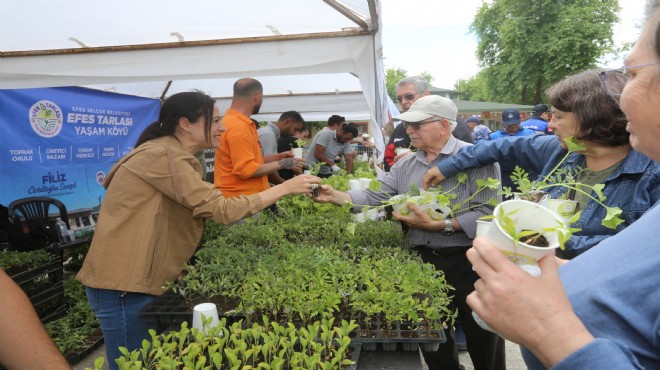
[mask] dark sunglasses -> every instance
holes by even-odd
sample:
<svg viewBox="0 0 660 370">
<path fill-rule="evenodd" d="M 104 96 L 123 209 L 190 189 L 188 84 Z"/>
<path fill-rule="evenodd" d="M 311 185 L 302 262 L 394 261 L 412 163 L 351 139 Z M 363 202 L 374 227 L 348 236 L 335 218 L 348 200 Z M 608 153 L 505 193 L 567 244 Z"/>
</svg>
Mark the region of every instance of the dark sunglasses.
<svg viewBox="0 0 660 370">
<path fill-rule="evenodd" d="M 404 100 L 405 100 L 409 101 L 414 99 L 416 94 L 410 93 L 409 93 L 402 96 L 396 96 L 396 100 L 400 103 Z"/>
<path fill-rule="evenodd" d="M 443 120 L 441 119 L 433 119 L 435 120 L 420 122 L 412 122 L 402 121 L 402 123 L 404 126 L 404 128 L 408 128 L 409 127 L 416 131 L 419 130 L 422 125 L 429 123 L 438 122 Z"/>
</svg>

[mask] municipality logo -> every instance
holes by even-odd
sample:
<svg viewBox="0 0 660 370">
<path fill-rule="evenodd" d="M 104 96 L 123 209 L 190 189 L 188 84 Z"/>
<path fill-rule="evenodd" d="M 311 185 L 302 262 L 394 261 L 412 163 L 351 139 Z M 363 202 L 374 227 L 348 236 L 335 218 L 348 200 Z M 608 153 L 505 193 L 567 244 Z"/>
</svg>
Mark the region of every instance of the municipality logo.
<svg viewBox="0 0 660 370">
<path fill-rule="evenodd" d="M 48 100 L 41 100 L 34 104 L 29 111 L 29 118 L 31 126 L 34 132 L 43 137 L 50 138 L 58 135 L 61 130 L 63 121 L 63 115 L 62 111 L 58 105 Z"/>
<path fill-rule="evenodd" d="M 96 174 L 96 180 L 97 184 L 102 185 L 103 185 L 106 175 L 103 171 L 98 171 Z"/>
</svg>

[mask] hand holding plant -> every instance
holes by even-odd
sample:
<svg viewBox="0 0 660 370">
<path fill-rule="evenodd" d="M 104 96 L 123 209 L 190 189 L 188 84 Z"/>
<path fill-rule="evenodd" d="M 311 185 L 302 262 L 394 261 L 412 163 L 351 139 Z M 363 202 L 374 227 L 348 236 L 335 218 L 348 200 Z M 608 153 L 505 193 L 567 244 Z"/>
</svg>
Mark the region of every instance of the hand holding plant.
<svg viewBox="0 0 660 370">
<path fill-rule="evenodd" d="M 510 198 L 517 195 L 522 199 L 533 201 L 539 194 L 552 187 L 563 187 L 585 195 L 587 196 L 606 209 L 606 215 L 600 223 L 607 228 L 615 229 L 620 224 L 624 222 L 620 217 L 622 210 L 617 207 L 609 207 L 603 202 L 607 199 L 603 193 L 604 184 L 589 185 L 581 183 L 577 180 L 577 176 L 585 169 L 581 168 L 560 168 L 562 164 L 566 161 L 570 154 L 574 152 L 582 152 L 586 150 L 585 144 L 573 138 L 564 139 L 568 149 L 567 153 L 557 165 L 543 179 L 534 181 L 530 180 L 528 174 L 521 167 L 516 167 L 511 177 L 514 183 L 517 185 L 522 196 L 514 193 L 511 188 L 507 187 L 503 188 L 500 194 Z M 577 215 L 573 220 L 579 219 L 579 211 Z"/>
<path fill-rule="evenodd" d="M 407 208 L 409 211 L 406 216 L 404 216 L 396 211 L 392 214 L 396 219 L 410 226 L 411 228 L 429 231 L 439 231 L 444 223 L 443 221 L 444 217 L 436 218 L 432 218 L 429 212 L 423 209 L 415 203 L 410 202 L 406 204 Z"/>
</svg>

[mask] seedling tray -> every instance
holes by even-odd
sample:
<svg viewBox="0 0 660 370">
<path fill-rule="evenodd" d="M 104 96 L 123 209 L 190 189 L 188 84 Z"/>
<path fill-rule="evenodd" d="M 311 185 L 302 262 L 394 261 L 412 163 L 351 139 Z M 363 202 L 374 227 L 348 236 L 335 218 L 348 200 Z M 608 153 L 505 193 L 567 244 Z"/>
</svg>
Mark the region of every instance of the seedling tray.
<svg viewBox="0 0 660 370">
<path fill-rule="evenodd" d="M 64 295 L 62 262 L 61 258 L 58 257 L 43 264 L 15 274 L 10 276 L 25 292 L 28 296 L 35 310 L 43 323 L 48 322 L 66 315 L 67 308 Z"/>
<path fill-rule="evenodd" d="M 443 330 L 435 329 L 430 330 L 419 326 L 406 323 L 393 323 L 389 324 L 389 329 L 382 328 L 379 324 L 372 323 L 370 327 L 361 327 L 356 330 L 356 336 L 352 338 L 352 343 L 362 343 L 361 351 L 376 351 L 379 347 L 384 351 L 396 351 L 399 347 L 404 351 L 416 351 L 419 346 L 426 350 L 436 350 L 440 343 L 446 342 L 446 337 Z"/>
<path fill-rule="evenodd" d="M 190 327 L 192 324 L 193 311 L 190 305 L 181 295 L 167 291 L 141 310 L 139 315 L 152 323 L 157 323 L 159 327 L 165 328 L 170 327 L 176 328 L 175 330 L 179 329 L 181 323 L 188 322 Z M 232 316 L 224 315 L 223 312 L 219 312 L 219 317 L 227 318 L 228 325 L 243 318 L 243 316 Z"/>
<path fill-rule="evenodd" d="M 63 272 L 62 271 L 62 261 L 60 257 L 53 259 L 53 260 L 25 271 L 24 271 L 11 275 L 11 277 L 18 285 L 22 285 L 26 283 L 39 280 L 48 279 L 54 283 L 62 281 Z"/>
<path fill-rule="evenodd" d="M 41 319 L 43 323 L 51 321 L 64 316 L 67 312 L 67 307 L 64 294 L 63 282 L 58 282 L 53 286 L 41 292 L 30 297 L 30 300 L 35 310 Z"/>
<path fill-rule="evenodd" d="M 102 331 L 98 329 L 87 337 L 85 346 L 77 350 L 65 353 L 65 357 L 69 364 L 72 365 L 78 364 L 80 362 L 100 346 L 104 341 Z"/>
<path fill-rule="evenodd" d="M 139 315 L 152 323 L 155 322 L 160 326 L 167 327 L 173 325 L 179 327 L 181 323 L 186 321 L 192 324 L 192 310 L 183 297 L 170 291 L 168 291 L 160 296 L 140 311 Z"/>
</svg>

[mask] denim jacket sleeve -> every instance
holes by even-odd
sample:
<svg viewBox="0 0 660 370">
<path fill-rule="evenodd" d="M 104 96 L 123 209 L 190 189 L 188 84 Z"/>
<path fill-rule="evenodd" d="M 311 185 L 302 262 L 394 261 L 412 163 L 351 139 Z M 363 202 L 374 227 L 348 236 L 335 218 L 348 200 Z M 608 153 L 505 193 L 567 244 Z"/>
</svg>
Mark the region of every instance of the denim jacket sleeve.
<svg viewBox="0 0 660 370">
<path fill-rule="evenodd" d="M 477 145 L 463 147 L 460 151 L 438 165 L 439 170 L 446 177 L 451 177 L 464 170 L 498 162 L 513 162 L 536 173 L 541 173 L 547 162 L 554 152 L 561 149 L 557 137 L 553 135 L 530 135 L 527 136 L 504 138 L 498 140 L 481 142 Z"/>
<path fill-rule="evenodd" d="M 584 252 L 605 239 L 621 231 L 636 221 L 660 199 L 660 164 L 633 150 L 619 166 L 614 173 L 605 180 L 605 186 L 603 193 L 606 197 L 605 204 L 610 207 L 619 207 L 622 211 L 621 218 L 625 221 L 615 229 L 610 229 L 601 225 L 601 221 L 606 215 L 606 210 L 593 200 L 589 200 L 582 208 L 582 213 L 579 219 L 573 226 L 583 230 L 573 235 L 566 245 L 565 255 L 571 259 Z M 553 198 L 559 195 L 554 191 L 550 191 Z"/>
</svg>

